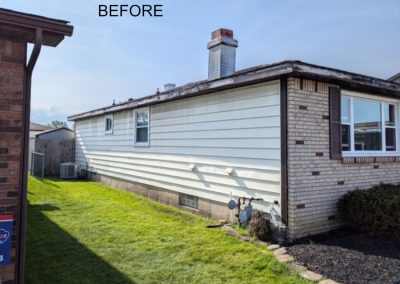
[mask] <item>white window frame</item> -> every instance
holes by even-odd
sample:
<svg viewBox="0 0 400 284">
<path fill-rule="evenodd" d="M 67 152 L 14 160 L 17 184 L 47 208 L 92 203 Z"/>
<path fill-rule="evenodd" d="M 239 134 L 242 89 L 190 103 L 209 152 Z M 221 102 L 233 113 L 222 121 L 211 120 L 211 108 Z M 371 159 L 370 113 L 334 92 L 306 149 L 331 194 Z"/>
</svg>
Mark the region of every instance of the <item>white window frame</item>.
<svg viewBox="0 0 400 284">
<path fill-rule="evenodd" d="M 146 108 L 135 109 L 133 112 L 133 138 L 134 146 L 145 147 L 149 147 L 150 143 L 150 120 L 151 122 L 150 113 L 150 108 L 148 107 L 144 107 Z M 146 128 L 144 127 L 137 127 L 136 113 L 140 111 L 145 111 L 143 110 L 147 111 L 148 115 L 147 138 L 148 136 L 147 142 L 137 142 L 136 139 L 136 132 L 137 128 Z"/>
<path fill-rule="evenodd" d="M 400 156 L 400 144 L 399 140 L 400 136 L 400 116 L 399 114 L 400 104 L 399 100 L 392 99 L 388 98 L 384 98 L 376 96 L 367 95 L 360 93 L 348 91 L 342 91 L 342 97 L 346 97 L 350 99 L 350 123 L 342 123 L 345 125 L 350 125 L 350 151 L 342 151 L 342 157 L 368 157 L 391 156 Z M 381 113 L 381 136 L 382 150 L 378 151 L 355 151 L 354 126 L 354 114 L 353 103 L 354 99 L 360 99 L 367 100 L 380 103 Z M 386 151 L 386 128 L 396 128 L 396 151 Z M 385 125 L 384 104 L 391 104 L 395 106 L 395 126 L 390 127 Z"/>
<path fill-rule="evenodd" d="M 114 124 L 113 114 L 109 114 L 104 117 L 104 133 L 107 135 L 113 134 Z M 107 130 L 107 120 L 110 119 L 111 121 L 111 129 Z"/>
</svg>

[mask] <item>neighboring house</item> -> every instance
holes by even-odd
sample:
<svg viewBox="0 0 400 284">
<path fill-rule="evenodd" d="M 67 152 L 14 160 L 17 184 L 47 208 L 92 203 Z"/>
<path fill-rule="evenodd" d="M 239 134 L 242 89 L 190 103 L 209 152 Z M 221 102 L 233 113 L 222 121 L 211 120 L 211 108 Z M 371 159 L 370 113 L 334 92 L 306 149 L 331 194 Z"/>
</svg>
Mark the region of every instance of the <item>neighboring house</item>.
<svg viewBox="0 0 400 284">
<path fill-rule="evenodd" d="M 27 177 L 29 145 L 31 85 L 33 70 L 42 46 L 56 46 L 67 36 L 71 36 L 73 28 L 67 24 L 68 22 L 18 12 L 0 8 L 0 188 L 1 192 L 0 201 L 0 216 L 12 214 L 14 221 L 12 237 L 3 230 L 1 236 L 1 242 L 7 238 L 12 240 L 10 263 L 3 262 L 8 257 L 4 254 L 0 258 L 0 283 L 24 283 L 24 249 L 27 197 Z M 32 52 L 28 52 L 28 43 L 33 43 Z M 4 243 L 0 251 L 4 252 Z"/>
<path fill-rule="evenodd" d="M 397 74 L 389 78 L 388 81 L 390 81 L 400 84 L 400 73 Z"/>
<path fill-rule="evenodd" d="M 29 138 L 32 139 L 33 139 L 37 136 L 36 135 L 42 132 L 47 130 L 51 130 L 52 128 L 48 126 L 39 124 L 38 123 L 30 122 L 29 134 Z"/>
<path fill-rule="evenodd" d="M 286 61 L 268 65 L 263 65 L 235 72 L 235 50 L 237 43 L 231 30 L 221 29 L 213 33 L 209 45 L 209 79 L 160 92 L 153 95 L 68 117 L 75 122 L 76 140 L 76 162 L 89 171 L 94 179 L 138 193 L 175 206 L 190 207 L 195 211 L 217 218 L 228 218 L 227 203 L 232 193 L 235 198 L 244 196 L 264 199 L 254 206 L 270 213 L 271 205 L 281 217 L 282 227 L 287 229 L 287 237 L 292 239 L 337 228 L 341 223 L 337 210 L 337 201 L 345 193 L 356 188 L 367 188 L 382 182 L 400 183 L 400 123 L 399 118 L 400 86 L 388 81 L 297 61 Z"/>
<path fill-rule="evenodd" d="M 36 139 L 38 139 L 45 140 L 43 139 L 52 140 L 63 140 L 74 139 L 74 130 L 70 129 L 67 127 L 58 127 L 60 128 L 56 128 L 44 131 L 38 134 L 36 134 Z"/>
<path fill-rule="evenodd" d="M 30 121 L 29 134 L 29 149 L 28 160 L 29 158 L 28 169 L 30 172 L 31 168 L 31 159 L 32 153 L 34 150 L 36 135 L 44 131 L 52 129 L 51 128 L 51 127 L 35 123 L 31 122 Z"/>
</svg>

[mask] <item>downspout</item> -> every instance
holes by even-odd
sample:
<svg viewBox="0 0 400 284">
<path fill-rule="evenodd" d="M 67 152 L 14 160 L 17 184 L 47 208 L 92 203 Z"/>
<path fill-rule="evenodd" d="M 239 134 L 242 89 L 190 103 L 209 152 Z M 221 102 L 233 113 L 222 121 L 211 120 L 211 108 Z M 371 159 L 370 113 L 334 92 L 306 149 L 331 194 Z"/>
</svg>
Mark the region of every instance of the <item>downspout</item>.
<svg viewBox="0 0 400 284">
<path fill-rule="evenodd" d="M 281 200 L 280 202 L 282 223 L 285 225 L 286 229 L 281 237 L 283 237 L 286 242 L 287 238 L 288 222 L 289 217 L 288 206 L 289 199 L 288 176 L 288 136 L 287 115 L 288 85 L 288 81 L 287 77 L 281 77 L 280 80 L 280 131 L 281 131 L 280 135 L 281 145 L 280 143 L 281 153 Z"/>
<path fill-rule="evenodd" d="M 22 156 L 22 162 L 20 174 L 20 181 L 21 181 L 19 201 L 19 226 L 17 229 L 18 234 L 17 253 L 18 261 L 16 275 L 16 283 L 24 284 L 25 246 L 26 223 L 27 201 L 27 184 L 29 145 L 29 133 L 30 117 L 31 95 L 31 90 L 32 74 L 36 63 L 41 51 L 43 35 L 42 29 L 36 29 L 34 46 L 28 62 L 25 68 L 24 92 L 23 121 L 23 132 L 21 152 Z"/>
</svg>

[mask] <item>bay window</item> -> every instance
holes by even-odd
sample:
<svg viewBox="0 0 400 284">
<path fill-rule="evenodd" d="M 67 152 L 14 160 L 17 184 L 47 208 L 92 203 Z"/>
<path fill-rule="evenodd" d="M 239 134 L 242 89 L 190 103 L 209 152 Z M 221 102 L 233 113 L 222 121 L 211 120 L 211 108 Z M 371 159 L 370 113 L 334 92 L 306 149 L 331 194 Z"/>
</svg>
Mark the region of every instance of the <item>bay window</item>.
<svg viewBox="0 0 400 284">
<path fill-rule="evenodd" d="M 397 141 L 398 123 L 397 115 L 398 111 L 397 104 L 390 102 L 369 99 L 342 95 L 340 104 L 341 106 L 341 147 L 343 154 L 389 154 L 398 151 Z"/>
</svg>

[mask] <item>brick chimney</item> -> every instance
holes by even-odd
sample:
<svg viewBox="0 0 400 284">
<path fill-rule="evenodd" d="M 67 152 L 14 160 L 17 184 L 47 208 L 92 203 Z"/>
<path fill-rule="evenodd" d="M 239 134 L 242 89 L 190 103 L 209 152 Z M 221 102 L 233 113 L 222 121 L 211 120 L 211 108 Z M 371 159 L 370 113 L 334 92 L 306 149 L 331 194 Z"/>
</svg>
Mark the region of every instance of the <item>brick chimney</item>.
<svg viewBox="0 0 400 284">
<path fill-rule="evenodd" d="M 235 72 L 236 58 L 236 49 L 238 46 L 238 41 L 233 38 L 233 31 L 228 29 L 222 28 L 212 32 L 212 40 L 208 43 L 207 47 L 209 50 L 209 56 L 208 79 L 212 80 L 231 75 Z"/>
</svg>

